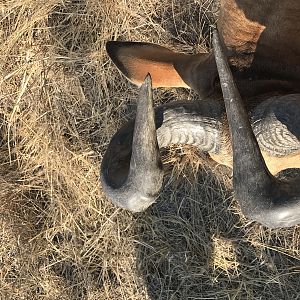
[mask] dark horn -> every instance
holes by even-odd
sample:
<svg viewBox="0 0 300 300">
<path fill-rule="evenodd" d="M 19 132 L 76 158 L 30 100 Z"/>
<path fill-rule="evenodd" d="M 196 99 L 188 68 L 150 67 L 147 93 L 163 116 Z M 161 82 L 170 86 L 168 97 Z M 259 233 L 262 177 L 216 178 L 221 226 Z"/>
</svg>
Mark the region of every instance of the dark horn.
<svg viewBox="0 0 300 300">
<path fill-rule="evenodd" d="M 300 223 L 300 186 L 299 178 L 289 182 L 280 181 L 270 174 L 267 168 L 255 137 L 251 127 L 248 115 L 234 81 L 218 32 L 215 30 L 213 36 L 213 47 L 225 104 L 231 138 L 233 153 L 233 184 L 236 197 L 244 214 L 250 218 L 272 228 L 279 227 L 288 227 Z"/>
<path fill-rule="evenodd" d="M 118 206 L 134 212 L 139 212 L 144 210 L 154 202 L 158 196 L 162 186 L 163 176 L 162 164 L 157 141 L 152 91 L 151 78 L 149 73 L 140 89 L 134 128 L 133 135 L 125 129 L 122 142 L 118 136 L 118 141 L 112 140 L 105 155 L 104 155 L 101 168 L 101 180 L 103 189 L 112 202 Z"/>
</svg>

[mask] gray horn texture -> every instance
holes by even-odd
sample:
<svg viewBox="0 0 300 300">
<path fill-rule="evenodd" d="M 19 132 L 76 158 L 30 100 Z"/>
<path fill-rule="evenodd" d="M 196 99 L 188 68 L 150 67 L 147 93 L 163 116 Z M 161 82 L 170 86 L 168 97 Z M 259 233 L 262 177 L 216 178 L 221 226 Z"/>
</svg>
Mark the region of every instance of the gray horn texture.
<svg viewBox="0 0 300 300">
<path fill-rule="evenodd" d="M 107 196 L 118 206 L 134 212 L 143 211 L 154 202 L 158 195 L 162 186 L 163 172 L 159 152 L 159 148 L 168 146 L 172 144 L 187 144 L 192 145 L 203 151 L 219 154 L 221 146 L 220 141 L 223 134 L 222 116 L 224 112 L 222 106 L 217 103 L 212 105 L 211 101 L 190 101 L 169 103 L 153 109 L 150 75 L 148 76 L 141 88 L 138 101 L 136 119 L 129 122 L 116 132 L 112 139 L 102 160 L 101 173 L 101 180 L 103 189 Z"/>
<path fill-rule="evenodd" d="M 108 197 L 118 206 L 134 212 L 139 212 L 144 210 L 154 202 L 159 194 L 163 180 L 163 173 L 161 160 L 157 141 L 154 111 L 152 100 L 151 78 L 149 74 L 140 89 L 138 104 L 134 128 L 133 136 L 124 136 L 128 141 L 112 140 L 110 146 L 104 156 L 101 168 L 101 180 L 104 191 Z"/>
<path fill-rule="evenodd" d="M 300 124 L 299 120 L 300 112 L 300 94 L 287 94 L 289 95 L 271 97 L 256 107 L 252 114 L 252 127 L 257 140 L 261 149 L 267 152 L 274 157 L 282 157 L 300 151 Z"/>
<path fill-rule="evenodd" d="M 244 214 L 250 218 L 259 222 L 271 228 L 282 227 L 288 227 L 300 223 L 300 177 L 288 182 L 280 181 L 271 175 L 267 168 L 255 137 L 251 127 L 248 115 L 236 86 L 230 69 L 217 31 L 215 30 L 213 37 L 213 46 L 223 94 L 231 137 L 233 153 L 233 178 L 234 192 Z"/>
</svg>

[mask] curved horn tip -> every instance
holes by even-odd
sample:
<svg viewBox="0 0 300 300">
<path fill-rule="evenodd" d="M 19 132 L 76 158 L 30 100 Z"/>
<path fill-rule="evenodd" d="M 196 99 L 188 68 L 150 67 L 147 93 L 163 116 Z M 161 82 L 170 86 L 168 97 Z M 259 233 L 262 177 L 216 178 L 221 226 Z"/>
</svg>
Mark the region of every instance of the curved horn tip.
<svg viewBox="0 0 300 300">
<path fill-rule="evenodd" d="M 125 156 L 114 150 L 116 157 L 111 157 L 110 147 L 115 145 L 110 144 L 104 158 L 107 163 L 102 166 L 101 177 L 103 191 L 107 196 L 115 205 L 133 212 L 141 212 L 147 209 L 155 201 L 158 196 L 163 183 L 163 171 L 157 142 L 155 120 L 155 114 L 153 104 L 151 77 L 148 73 L 140 89 L 135 122 L 133 132 L 133 137 L 131 147 L 131 157 Z M 123 158 L 127 160 L 130 159 L 130 164 L 129 168 L 120 173 L 127 177 L 122 179 L 123 184 L 115 186 L 111 184 L 107 175 L 110 166 L 108 162 L 119 158 L 121 161 Z M 112 164 L 113 169 L 112 175 L 116 175 L 118 166 Z"/>
<path fill-rule="evenodd" d="M 144 81 L 141 85 L 139 89 L 139 99 L 140 99 L 139 103 L 144 101 L 141 100 L 151 100 L 150 102 L 152 106 L 152 79 L 150 73 L 148 73 L 145 78 Z"/>
<path fill-rule="evenodd" d="M 150 73 L 148 73 L 145 78 L 144 81 L 143 85 L 147 85 L 145 86 L 152 88 L 152 78 Z"/>
</svg>

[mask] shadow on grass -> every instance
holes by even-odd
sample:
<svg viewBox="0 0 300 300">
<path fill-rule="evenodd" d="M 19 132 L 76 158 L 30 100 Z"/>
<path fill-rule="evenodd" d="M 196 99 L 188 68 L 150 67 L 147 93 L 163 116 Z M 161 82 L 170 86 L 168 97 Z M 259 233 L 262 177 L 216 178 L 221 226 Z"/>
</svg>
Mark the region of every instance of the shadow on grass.
<svg viewBox="0 0 300 300">
<path fill-rule="evenodd" d="M 277 231 L 267 230 L 256 224 L 249 224 L 239 214 L 232 197 L 232 191 L 224 181 L 213 175 L 211 170 L 204 170 L 198 173 L 195 179 L 190 177 L 193 172 L 187 166 L 177 177 L 175 173 L 165 178 L 165 186 L 157 203 L 144 213 L 137 216 L 135 228 L 135 235 L 138 276 L 142 277 L 150 298 L 154 300 L 200 299 L 296 299 L 300 290 L 298 241 L 299 235 L 297 228 Z M 85 9 L 86 2 L 82 1 L 73 7 L 66 5 L 55 13 L 49 25 L 54 27 L 53 35 L 56 39 L 60 54 L 73 53 L 83 55 L 96 39 L 96 35 L 83 31 L 79 34 L 64 36 L 71 30 L 63 30 L 71 26 L 76 27 L 76 23 L 72 23 L 73 9 Z M 172 21 L 173 12 L 166 10 L 158 21 L 173 36 L 179 36 L 176 42 L 188 41 L 191 45 L 199 42 L 200 29 L 196 32 L 189 30 L 197 27 L 198 22 L 202 17 L 197 10 L 193 10 L 192 14 L 178 11 L 175 15 L 187 19 L 192 16 L 193 24 L 180 26 Z M 92 104 L 88 109 L 87 116 L 92 115 L 91 107 L 99 109 L 100 114 L 108 110 L 106 101 L 97 94 L 97 89 L 101 90 L 100 84 L 95 83 L 96 71 L 92 68 L 86 70 L 86 62 L 81 64 L 80 60 L 70 72 L 77 72 L 84 94 Z M 68 285 L 72 286 L 72 281 L 82 281 L 82 268 L 72 262 L 64 262 L 53 269 L 56 274 L 68 280 Z M 83 118 L 76 125 L 82 128 L 77 128 L 82 138 L 86 135 L 91 143 L 99 144 L 101 139 L 96 137 L 106 125 L 90 127 L 83 121 L 88 119 Z M 94 275 L 101 289 L 103 282 L 101 266 Z M 176 1 L 177 7 L 187 5 L 185 1 Z M 116 111 L 116 118 L 120 120 L 123 113 Z M 112 275 L 105 279 L 114 282 L 116 277 Z M 206 25 L 206 38 L 209 39 L 209 30 Z M 76 39 L 85 35 L 90 38 L 80 40 Z M 82 290 L 79 295 L 86 296 L 86 291 Z M 107 90 L 114 89 L 108 85 Z M 118 104 L 114 103 L 117 111 Z M 190 0 L 189 5 L 195 2 Z"/>
<path fill-rule="evenodd" d="M 239 213 L 232 195 L 231 189 L 208 170 L 199 172 L 196 181 L 192 183 L 184 173 L 176 184 L 172 179 L 166 179 L 166 187 L 155 205 L 149 211 L 138 218 L 136 234 L 137 269 L 147 287 L 148 293 L 152 300 L 197 299 L 296 299 L 300 290 L 299 273 L 298 245 L 294 251 L 291 250 L 292 244 L 287 247 L 287 241 L 292 242 L 294 236 L 299 234 L 297 229 L 273 230 L 266 229 L 255 223 L 248 223 Z"/>
</svg>

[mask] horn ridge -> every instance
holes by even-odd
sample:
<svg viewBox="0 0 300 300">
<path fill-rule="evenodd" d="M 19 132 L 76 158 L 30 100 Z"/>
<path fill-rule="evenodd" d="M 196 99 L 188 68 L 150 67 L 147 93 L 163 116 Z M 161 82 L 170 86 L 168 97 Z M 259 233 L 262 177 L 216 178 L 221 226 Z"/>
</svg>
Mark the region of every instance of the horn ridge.
<svg viewBox="0 0 300 300">
<path fill-rule="evenodd" d="M 233 180 L 234 192 L 244 214 L 250 218 L 259 222 L 271 228 L 288 227 L 300 223 L 300 178 L 288 182 L 280 181 L 270 174 L 267 168 L 259 148 L 258 144 L 251 127 L 248 115 L 236 86 L 230 69 L 222 47 L 222 44 L 216 29 L 213 35 L 213 47 L 219 75 L 230 130 L 233 153 Z"/>
<path fill-rule="evenodd" d="M 162 164 L 157 141 L 154 111 L 153 105 L 151 77 L 148 73 L 140 89 L 133 135 L 129 134 L 125 135 L 127 127 L 124 130 L 124 139 L 128 139 L 124 143 L 124 149 L 121 148 L 123 157 L 119 159 L 107 152 L 103 159 L 101 169 L 101 180 L 103 189 L 107 196 L 118 206 L 129 210 L 135 212 L 143 211 L 154 202 L 158 195 L 162 186 L 163 176 Z M 120 180 L 120 184 L 114 184 L 109 177 L 110 166 L 116 163 L 120 174 L 115 174 L 116 181 Z M 130 157 L 130 164 L 126 166 L 126 159 Z M 132 142 L 132 151 L 128 150 Z M 117 159 L 115 163 L 113 159 Z M 118 164 L 121 164 L 120 169 Z"/>
</svg>

